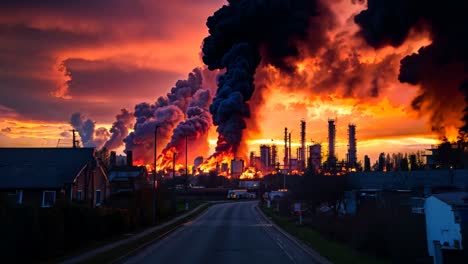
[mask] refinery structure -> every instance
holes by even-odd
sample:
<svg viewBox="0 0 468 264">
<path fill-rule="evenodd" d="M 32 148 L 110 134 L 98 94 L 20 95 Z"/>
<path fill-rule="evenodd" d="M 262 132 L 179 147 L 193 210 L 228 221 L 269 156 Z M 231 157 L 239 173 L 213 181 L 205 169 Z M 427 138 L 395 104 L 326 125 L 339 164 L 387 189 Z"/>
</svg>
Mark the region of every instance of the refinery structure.
<svg viewBox="0 0 468 264">
<path fill-rule="evenodd" d="M 213 172 L 220 175 L 235 179 L 246 179 L 259 178 L 265 175 L 281 173 L 301 175 L 307 170 L 317 173 L 327 175 L 342 175 L 348 172 L 360 170 L 360 165 L 357 160 L 357 149 L 356 128 L 356 124 L 349 124 L 348 129 L 347 152 L 342 160 L 337 159 L 336 146 L 337 119 L 328 119 L 328 141 L 325 149 L 321 143 L 306 140 L 306 120 L 301 120 L 299 126 L 299 135 L 297 139 L 293 138 L 293 130 L 289 130 L 286 126 L 284 129 L 284 141 L 281 145 L 277 144 L 272 140 L 272 144 L 261 144 L 257 151 L 251 151 L 246 161 L 241 158 L 237 157 L 221 162 L 217 162 L 213 168 L 207 170 L 200 167 L 204 162 L 203 157 L 197 157 L 194 161 L 191 171 L 195 175 L 203 173 Z M 293 145 L 297 147 L 294 150 Z"/>
</svg>

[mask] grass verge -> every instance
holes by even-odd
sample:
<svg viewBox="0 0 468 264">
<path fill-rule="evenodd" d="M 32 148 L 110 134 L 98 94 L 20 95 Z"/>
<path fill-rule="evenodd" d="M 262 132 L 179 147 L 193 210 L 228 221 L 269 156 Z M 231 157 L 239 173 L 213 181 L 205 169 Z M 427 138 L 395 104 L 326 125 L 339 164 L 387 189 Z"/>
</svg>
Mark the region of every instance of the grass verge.
<svg viewBox="0 0 468 264">
<path fill-rule="evenodd" d="M 316 251 L 322 256 L 326 258 L 330 261 L 336 264 L 352 264 L 356 263 L 365 264 L 388 264 L 392 262 L 374 256 L 370 256 L 356 251 L 347 245 L 325 238 L 316 231 L 306 226 L 301 226 L 294 222 L 290 222 L 287 217 L 280 216 L 274 212 L 271 208 L 267 208 L 264 206 L 259 206 L 263 213 L 271 219 L 277 225 L 287 232 L 305 243 Z"/>
<path fill-rule="evenodd" d="M 153 242 L 157 240 L 167 233 L 173 230 L 180 225 L 193 219 L 198 216 L 206 210 L 211 204 L 205 204 L 189 215 L 165 227 L 158 230 L 138 239 L 116 247 L 107 251 L 98 254 L 94 256 L 83 261 L 82 263 L 112 263 L 124 256 L 141 247 L 148 243 Z"/>
</svg>

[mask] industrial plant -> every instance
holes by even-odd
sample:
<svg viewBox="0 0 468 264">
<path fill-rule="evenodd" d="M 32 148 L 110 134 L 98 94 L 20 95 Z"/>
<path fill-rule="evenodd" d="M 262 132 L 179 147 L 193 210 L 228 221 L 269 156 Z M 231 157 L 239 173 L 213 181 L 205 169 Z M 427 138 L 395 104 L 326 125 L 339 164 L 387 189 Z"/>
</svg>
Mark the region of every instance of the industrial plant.
<svg viewBox="0 0 468 264">
<path fill-rule="evenodd" d="M 328 136 L 327 153 L 323 152 L 324 148 L 321 143 L 306 140 L 306 122 L 303 118 L 300 122 L 299 138 L 295 141 L 292 131 L 285 127 L 284 130 L 284 146 L 282 150 L 283 157 L 281 158 L 280 147 L 272 139 L 272 144 L 261 144 L 257 151 L 250 151 L 247 162 L 241 158 L 237 157 L 220 162 L 216 162 L 212 167 L 204 168 L 200 167 L 207 161 L 200 156 L 193 161 L 193 166 L 190 171 L 195 175 L 211 172 L 234 179 L 248 179 L 259 178 L 265 175 L 281 173 L 286 174 L 302 175 L 307 169 L 317 174 L 332 175 L 342 175 L 348 172 L 363 170 L 357 160 L 357 151 L 356 124 L 348 124 L 348 137 L 346 159 L 338 160 L 336 152 L 336 129 L 337 119 L 328 119 Z M 293 149 L 293 145 L 298 146 Z"/>
</svg>

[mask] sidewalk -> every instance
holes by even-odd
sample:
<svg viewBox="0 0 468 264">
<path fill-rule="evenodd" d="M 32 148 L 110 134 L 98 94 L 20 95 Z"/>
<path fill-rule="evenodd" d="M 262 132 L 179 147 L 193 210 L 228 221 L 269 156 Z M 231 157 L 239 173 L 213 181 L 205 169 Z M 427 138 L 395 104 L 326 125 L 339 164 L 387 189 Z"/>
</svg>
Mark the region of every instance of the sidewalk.
<svg viewBox="0 0 468 264">
<path fill-rule="evenodd" d="M 72 257 L 60 263 L 65 264 L 70 264 L 79 263 L 84 261 L 101 253 L 108 251 L 125 244 L 132 242 L 164 228 L 171 225 L 176 222 L 190 215 L 199 209 L 207 204 L 210 204 L 214 202 L 209 202 L 202 204 L 186 213 L 182 215 L 178 216 L 171 220 L 167 222 L 162 223 L 162 224 L 151 227 L 139 233 L 132 236 L 97 248 L 89 251 L 80 255 Z"/>
</svg>

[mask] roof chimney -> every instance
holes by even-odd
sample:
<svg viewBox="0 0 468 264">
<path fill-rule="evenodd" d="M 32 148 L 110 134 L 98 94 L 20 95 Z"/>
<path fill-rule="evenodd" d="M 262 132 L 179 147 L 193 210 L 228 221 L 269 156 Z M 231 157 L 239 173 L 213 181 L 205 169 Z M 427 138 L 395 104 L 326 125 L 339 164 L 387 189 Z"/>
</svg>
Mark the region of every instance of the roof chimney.
<svg viewBox="0 0 468 264">
<path fill-rule="evenodd" d="M 109 164 L 110 162 L 110 167 L 115 167 L 117 163 L 116 151 L 115 153 L 115 151 L 111 151 L 110 153 Z"/>
<path fill-rule="evenodd" d="M 132 167 L 133 165 L 133 155 L 132 150 L 131 152 L 130 150 L 126 152 L 127 156 L 127 165 L 128 167 Z"/>
</svg>

